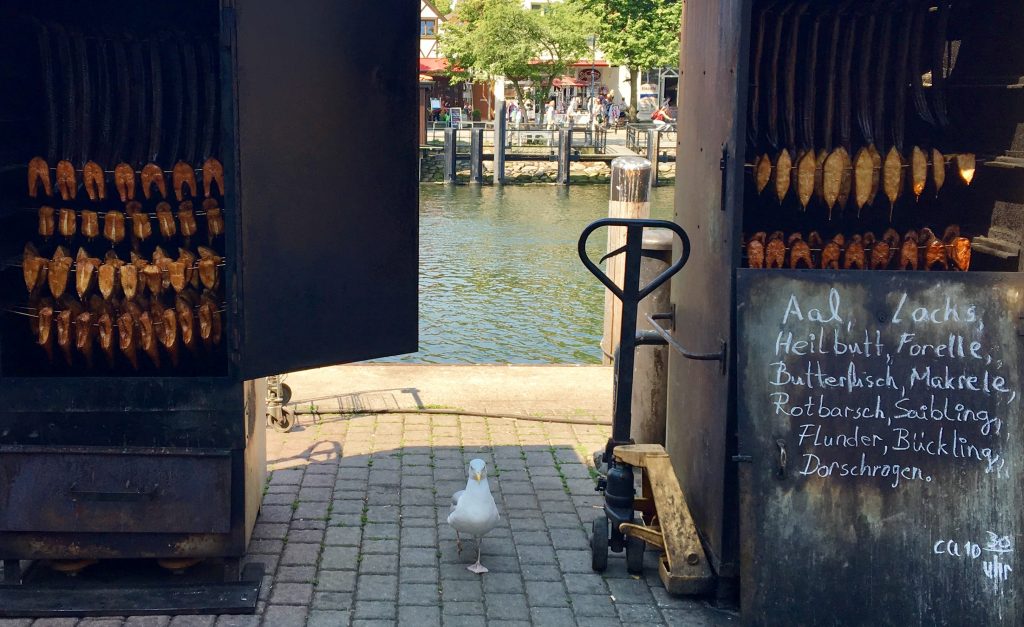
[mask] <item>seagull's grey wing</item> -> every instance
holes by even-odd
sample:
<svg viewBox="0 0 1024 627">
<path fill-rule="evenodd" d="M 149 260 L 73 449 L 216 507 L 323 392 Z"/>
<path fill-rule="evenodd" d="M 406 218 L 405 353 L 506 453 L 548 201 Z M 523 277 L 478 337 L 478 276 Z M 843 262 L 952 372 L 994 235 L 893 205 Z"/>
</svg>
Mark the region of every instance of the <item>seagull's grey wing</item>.
<svg viewBox="0 0 1024 627">
<path fill-rule="evenodd" d="M 451 509 L 454 510 L 457 506 L 460 500 L 465 492 L 465 490 L 460 490 L 453 494 L 451 504 Z"/>
</svg>

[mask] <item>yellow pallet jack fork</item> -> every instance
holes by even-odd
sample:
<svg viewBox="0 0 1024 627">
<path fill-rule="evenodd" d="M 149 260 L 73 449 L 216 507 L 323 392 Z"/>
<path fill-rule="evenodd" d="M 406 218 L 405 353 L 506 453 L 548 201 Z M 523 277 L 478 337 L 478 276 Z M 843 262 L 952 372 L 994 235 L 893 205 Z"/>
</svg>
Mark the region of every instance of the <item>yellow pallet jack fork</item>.
<svg viewBox="0 0 1024 627">
<path fill-rule="evenodd" d="M 618 528 L 624 536 L 638 539 L 662 552 L 659 562 L 659 575 L 667 591 L 673 594 L 697 595 L 712 592 L 714 577 L 696 530 L 694 522 L 671 464 L 669 456 L 663 446 L 654 444 L 634 444 L 615 446 L 614 455 L 616 462 L 643 469 L 641 494 L 634 499 L 634 509 L 642 514 L 641 524 L 624 522 Z"/>
</svg>

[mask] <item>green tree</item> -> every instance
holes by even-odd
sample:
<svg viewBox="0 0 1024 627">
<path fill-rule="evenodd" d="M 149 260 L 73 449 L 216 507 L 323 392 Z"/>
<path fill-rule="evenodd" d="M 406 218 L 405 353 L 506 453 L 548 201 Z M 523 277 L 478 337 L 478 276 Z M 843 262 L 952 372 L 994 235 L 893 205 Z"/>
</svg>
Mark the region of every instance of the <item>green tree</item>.
<svg viewBox="0 0 1024 627">
<path fill-rule="evenodd" d="M 442 17 L 447 16 L 451 12 L 451 8 L 452 0 L 433 0 L 433 5 L 438 11 Z"/>
<path fill-rule="evenodd" d="M 439 48 L 449 61 L 448 73 L 455 81 L 473 81 L 488 80 L 501 76 L 511 81 L 519 98 L 523 98 L 522 81 L 538 77 L 538 69 L 532 61 L 537 58 L 541 33 L 540 22 L 516 0 L 461 0 L 447 21 L 438 39 Z"/>
<path fill-rule="evenodd" d="M 635 120 L 638 96 L 640 71 L 658 67 L 673 67 L 678 66 L 680 25 L 682 9 L 682 0 L 568 0 L 569 4 L 591 17 L 597 25 L 598 45 L 610 63 L 627 67 L 630 74 L 630 118 Z"/>
<path fill-rule="evenodd" d="M 440 50 L 449 60 L 448 74 L 456 81 L 490 80 L 500 76 L 511 82 L 521 103 L 525 100 L 523 83 L 528 80 L 538 84 L 550 84 L 554 77 L 564 73 L 567 67 L 584 56 L 588 52 L 587 38 L 594 30 L 589 14 L 583 14 L 574 6 L 551 5 L 543 12 L 526 10 L 518 0 L 460 0 L 441 31 L 438 41 Z"/>
</svg>

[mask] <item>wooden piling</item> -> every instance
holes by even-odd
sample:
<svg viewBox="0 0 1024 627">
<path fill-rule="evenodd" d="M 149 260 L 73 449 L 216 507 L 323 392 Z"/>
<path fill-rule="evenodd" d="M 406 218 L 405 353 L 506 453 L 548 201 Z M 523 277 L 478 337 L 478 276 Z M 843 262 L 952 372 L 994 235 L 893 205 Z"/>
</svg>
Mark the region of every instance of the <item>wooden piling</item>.
<svg viewBox="0 0 1024 627">
<path fill-rule="evenodd" d="M 493 184 L 500 185 L 504 183 L 505 156 L 507 128 L 506 119 L 506 104 L 504 100 L 498 100 L 495 106 L 494 133 Z"/>
<path fill-rule="evenodd" d="M 650 161 L 638 156 L 625 156 L 615 158 L 611 163 L 610 192 L 608 218 L 650 218 L 650 186 L 652 165 Z M 610 364 L 616 347 L 619 342 L 619 329 L 621 322 L 621 302 L 611 292 L 606 290 L 605 301 L 604 329 L 601 343 L 604 364 Z M 606 275 L 621 288 L 623 284 L 623 278 L 625 255 L 621 254 L 607 260 Z M 626 229 L 622 227 L 608 227 L 607 252 L 623 247 L 626 242 Z"/>
<path fill-rule="evenodd" d="M 652 128 L 647 131 L 648 135 L 647 148 L 647 158 L 651 163 L 653 168 L 651 173 L 650 182 L 651 187 L 658 187 L 658 165 L 660 161 L 660 131 L 656 128 Z"/>
<path fill-rule="evenodd" d="M 443 179 L 446 184 L 452 184 L 456 183 L 457 171 L 457 129 L 453 128 L 446 128 L 444 131 L 444 169 Z"/>
<path fill-rule="evenodd" d="M 471 135 L 470 156 L 470 179 L 472 183 L 482 183 L 484 179 L 483 162 L 483 140 L 484 128 L 474 128 L 470 130 Z"/>
</svg>

